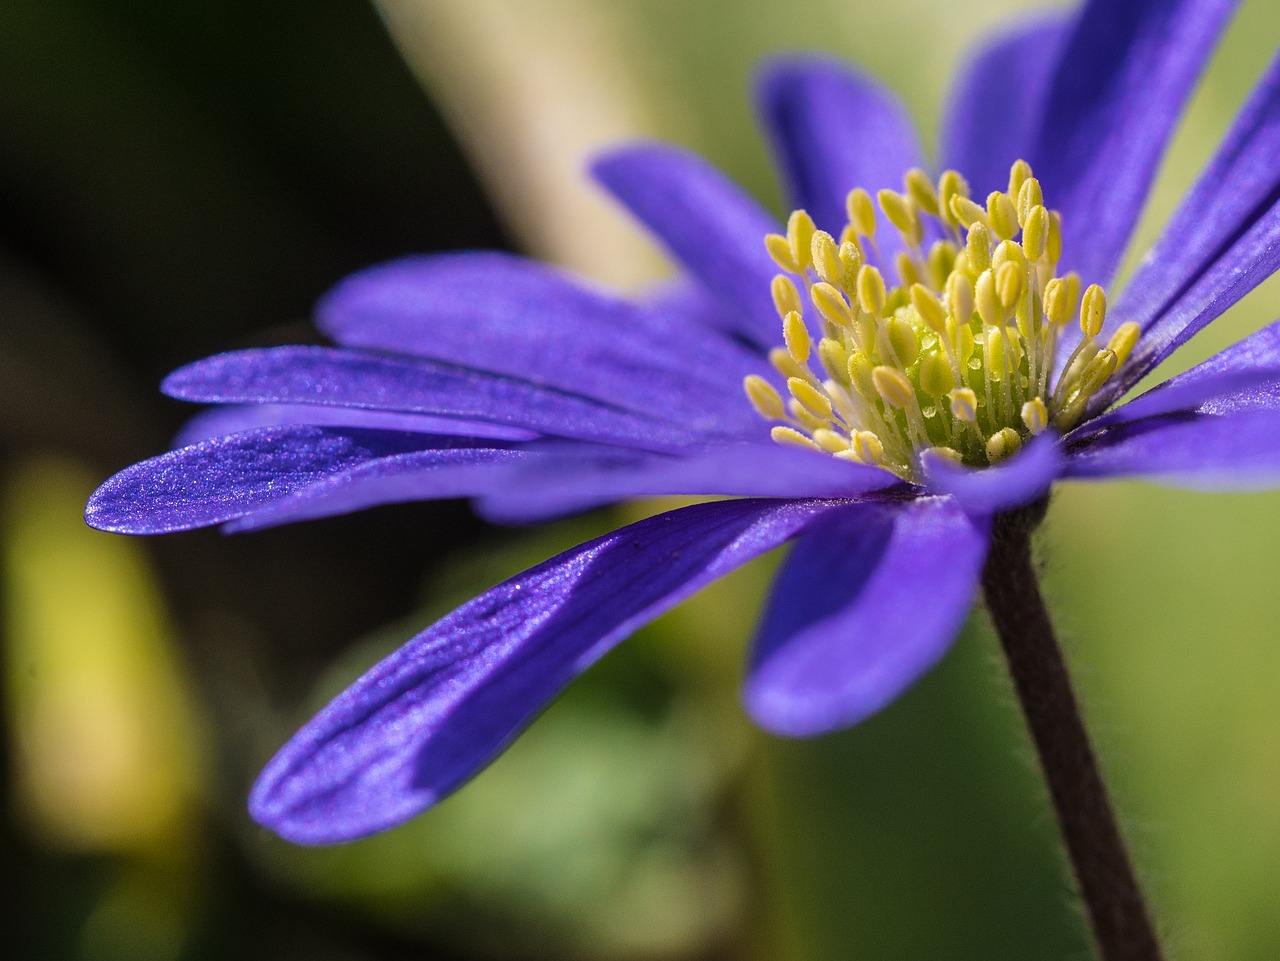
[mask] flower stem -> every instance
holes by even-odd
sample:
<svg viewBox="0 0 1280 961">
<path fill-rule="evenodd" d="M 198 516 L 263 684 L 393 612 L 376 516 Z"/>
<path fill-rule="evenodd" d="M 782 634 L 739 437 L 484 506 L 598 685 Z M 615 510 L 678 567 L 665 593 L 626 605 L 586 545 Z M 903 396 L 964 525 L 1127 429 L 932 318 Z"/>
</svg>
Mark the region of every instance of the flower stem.
<svg viewBox="0 0 1280 961">
<path fill-rule="evenodd" d="M 983 592 L 1038 756 L 1066 848 L 1102 961 L 1160 961 L 1163 957 L 1151 919 L 1116 820 L 1040 590 L 1032 559 L 1030 537 L 1045 512 L 1045 502 L 995 517 L 992 544 L 983 573 Z"/>
</svg>

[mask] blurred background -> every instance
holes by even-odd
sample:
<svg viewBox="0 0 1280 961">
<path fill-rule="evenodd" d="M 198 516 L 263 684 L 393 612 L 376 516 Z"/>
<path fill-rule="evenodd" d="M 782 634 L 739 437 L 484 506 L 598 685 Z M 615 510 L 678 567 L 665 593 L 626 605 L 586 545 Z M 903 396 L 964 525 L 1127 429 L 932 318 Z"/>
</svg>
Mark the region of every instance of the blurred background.
<svg viewBox="0 0 1280 961">
<path fill-rule="evenodd" d="M 80 518 L 85 496 L 112 472 L 163 449 L 190 409 L 159 396 L 157 382 L 174 366 L 226 348 L 316 340 L 307 319 L 316 298 L 349 271 L 408 252 L 491 246 L 528 252 L 628 288 L 662 275 L 662 259 L 582 178 L 583 161 L 597 145 L 634 136 L 660 136 L 699 150 L 780 211 L 780 196 L 749 110 L 752 65 L 774 50 L 824 49 L 855 61 L 901 93 L 932 147 L 950 73 L 973 38 L 1031 6 L 1014 0 L 791 0 L 277 0 L 273 1 L 5 0 L 0 15 L 0 546 L 4 622 L 0 810 L 0 955 L 22 959 L 619 959 L 762 959 L 1088 958 L 1087 942 L 1016 709 L 980 613 L 946 660 L 904 699 L 856 730 L 808 742 L 774 740 L 750 728 L 736 703 L 741 657 L 772 562 L 747 568 L 647 629 L 591 671 L 496 764 L 434 811 L 389 834 L 331 850 L 291 848 L 249 822 L 243 800 L 256 769 L 316 707 L 365 667 L 455 604 L 535 561 L 660 506 L 637 504 L 530 531 L 486 528 L 460 503 L 409 505 L 234 538 L 207 531 L 142 541 L 89 532 Z M 1070 485 L 1056 496 L 1041 542 L 1050 592 L 1104 763 L 1173 956 L 1186 961 L 1269 961 L 1280 955 L 1280 494 L 1205 495 L 1134 484 Z M 1136 249 L 1146 247 L 1280 41 L 1272 0 L 1245 0 L 1164 167 Z M 1280 284 L 1269 282 L 1173 361 L 1182 368 L 1280 315 Z"/>
</svg>

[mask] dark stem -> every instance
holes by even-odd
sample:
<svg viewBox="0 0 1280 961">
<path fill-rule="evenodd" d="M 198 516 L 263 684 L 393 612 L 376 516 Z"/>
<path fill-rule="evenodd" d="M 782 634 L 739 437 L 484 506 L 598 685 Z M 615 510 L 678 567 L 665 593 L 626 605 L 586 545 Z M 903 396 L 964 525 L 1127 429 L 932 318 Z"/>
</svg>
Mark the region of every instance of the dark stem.
<svg viewBox="0 0 1280 961">
<path fill-rule="evenodd" d="M 1055 813 L 1102 961 L 1160 961 L 1163 957 L 1148 910 L 1129 858 L 1097 764 L 1039 586 L 1029 541 L 1046 508 L 1043 503 L 995 517 L 992 546 L 983 572 L 983 591 L 1049 790 Z"/>
</svg>

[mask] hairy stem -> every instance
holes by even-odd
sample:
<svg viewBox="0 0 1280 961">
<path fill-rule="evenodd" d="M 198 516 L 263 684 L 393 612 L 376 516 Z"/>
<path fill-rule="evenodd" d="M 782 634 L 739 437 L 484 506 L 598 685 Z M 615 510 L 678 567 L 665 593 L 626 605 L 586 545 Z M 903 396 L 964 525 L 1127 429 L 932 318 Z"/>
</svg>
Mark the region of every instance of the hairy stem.
<svg viewBox="0 0 1280 961">
<path fill-rule="evenodd" d="M 992 546 L 983 573 L 983 590 L 1043 772 L 1064 842 L 1102 961 L 1162 961 L 1163 957 L 1149 912 L 1129 858 L 1068 675 L 1039 586 L 1031 555 L 1030 535 L 1043 517 L 1044 503 L 995 518 Z"/>
</svg>

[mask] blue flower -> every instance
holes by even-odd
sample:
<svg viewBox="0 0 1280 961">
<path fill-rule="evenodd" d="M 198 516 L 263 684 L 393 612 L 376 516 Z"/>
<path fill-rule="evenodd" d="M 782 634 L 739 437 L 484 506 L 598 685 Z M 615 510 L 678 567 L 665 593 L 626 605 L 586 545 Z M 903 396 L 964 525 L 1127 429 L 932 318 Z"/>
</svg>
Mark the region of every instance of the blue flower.
<svg viewBox="0 0 1280 961">
<path fill-rule="evenodd" d="M 215 524 L 242 531 L 404 500 L 468 496 L 489 519 L 526 522 L 646 494 L 730 496 L 643 520 L 549 560 L 463 605 L 372 669 L 305 726 L 265 768 L 250 799 L 253 816 L 285 837 L 303 843 L 339 842 L 391 827 L 432 805 L 484 766 L 573 678 L 635 629 L 733 568 L 792 539 L 796 542 L 777 579 L 750 657 L 745 706 L 762 727 L 787 735 L 812 735 L 854 724 L 893 700 L 943 656 L 968 612 L 987 554 L 992 516 L 1040 500 L 1055 479 L 1137 476 L 1196 486 L 1249 487 L 1280 481 L 1280 326 L 1273 325 L 1124 405 L 1112 407 L 1148 371 L 1280 266 L 1280 61 L 1270 67 L 1219 149 L 1112 307 L 1105 296 L 1168 139 L 1234 4 L 1231 0 L 1090 0 L 1078 14 L 1024 25 L 980 49 L 956 84 L 942 141 L 945 175 L 932 181 L 903 108 L 873 82 L 825 59 L 789 59 L 768 66 L 758 87 L 762 115 L 799 211 L 784 228 L 706 163 L 669 145 L 628 145 L 597 160 L 594 175 L 660 239 L 685 270 L 680 282 L 641 302 L 618 297 L 531 262 L 491 252 L 405 259 L 346 279 L 320 303 L 317 323 L 338 345 L 230 352 L 177 370 L 163 385 L 171 397 L 220 405 L 195 418 L 177 450 L 126 469 L 95 493 L 86 516 L 96 528 L 152 534 Z"/>
</svg>

